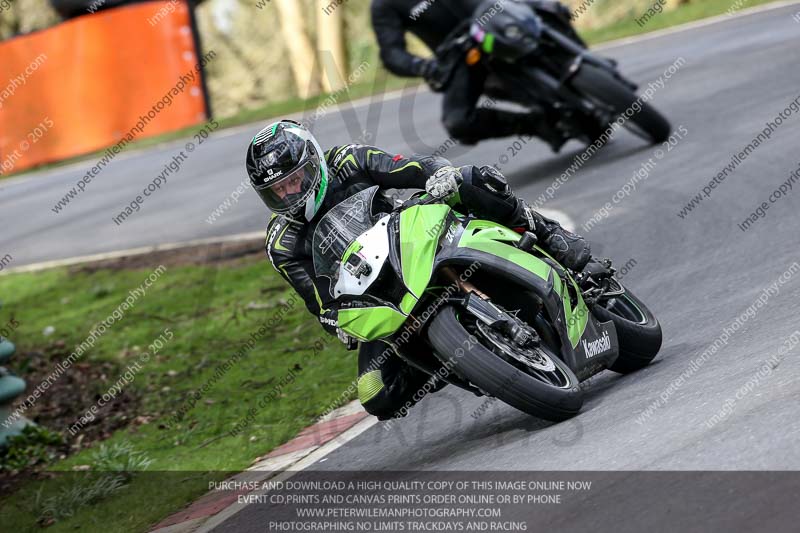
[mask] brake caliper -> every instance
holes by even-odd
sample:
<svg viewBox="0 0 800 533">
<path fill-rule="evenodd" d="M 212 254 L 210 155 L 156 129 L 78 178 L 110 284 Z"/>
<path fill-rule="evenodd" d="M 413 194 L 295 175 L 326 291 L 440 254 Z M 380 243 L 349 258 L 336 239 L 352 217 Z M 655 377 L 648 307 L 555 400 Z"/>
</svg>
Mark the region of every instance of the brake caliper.
<svg viewBox="0 0 800 533">
<path fill-rule="evenodd" d="M 523 348 L 531 346 L 538 346 L 539 338 L 535 330 L 512 314 L 500 309 L 491 302 L 470 291 L 464 299 L 463 305 L 472 315 L 485 324 L 503 334 L 516 345 Z"/>
</svg>

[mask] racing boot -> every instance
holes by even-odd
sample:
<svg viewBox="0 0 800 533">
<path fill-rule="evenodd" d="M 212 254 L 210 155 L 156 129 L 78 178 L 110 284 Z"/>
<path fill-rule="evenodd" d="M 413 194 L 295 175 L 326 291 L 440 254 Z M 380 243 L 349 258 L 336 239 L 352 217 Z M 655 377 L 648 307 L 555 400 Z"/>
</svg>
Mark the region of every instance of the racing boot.
<svg viewBox="0 0 800 533">
<path fill-rule="evenodd" d="M 559 124 L 559 117 L 557 111 L 550 109 L 536 109 L 522 116 L 518 124 L 517 134 L 525 135 L 534 135 L 546 142 L 554 153 L 558 153 L 566 142 L 570 140 L 570 135 Z"/>
<path fill-rule="evenodd" d="M 559 119 L 555 110 L 546 110 L 540 107 L 535 107 L 526 113 L 508 112 L 510 111 L 480 109 L 476 110 L 477 122 L 482 127 L 494 132 L 498 136 L 503 137 L 515 135 L 531 135 L 539 138 L 548 144 L 555 153 L 559 152 L 562 147 L 570 138 L 569 134 L 558 126 Z M 461 144 L 474 144 L 465 139 L 460 139 Z"/>
<path fill-rule="evenodd" d="M 523 200 L 518 198 L 514 218 L 510 227 L 532 232 L 537 238 L 543 249 L 562 265 L 576 272 L 581 272 L 591 258 L 591 249 L 589 243 L 581 236 L 564 229 L 559 223 L 543 216 L 537 212 Z"/>
</svg>

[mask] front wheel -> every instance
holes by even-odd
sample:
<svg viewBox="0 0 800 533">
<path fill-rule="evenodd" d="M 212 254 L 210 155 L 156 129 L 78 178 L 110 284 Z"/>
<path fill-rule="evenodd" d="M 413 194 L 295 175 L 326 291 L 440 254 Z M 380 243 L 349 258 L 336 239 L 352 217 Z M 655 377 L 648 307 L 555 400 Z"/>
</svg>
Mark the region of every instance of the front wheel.
<svg viewBox="0 0 800 533">
<path fill-rule="evenodd" d="M 660 349 L 662 342 L 662 331 L 658 321 L 650 310 L 634 295 L 627 288 L 625 294 L 602 300 L 592 308 L 592 312 L 599 321 L 613 321 L 619 341 L 620 354 L 610 370 L 620 373 L 629 373 L 640 369 L 648 365 L 656 356 Z"/>
<path fill-rule="evenodd" d="M 597 105 L 610 108 L 613 112 L 615 118 L 632 109 L 637 100 L 642 108 L 625 121 L 625 127 L 638 136 L 654 144 L 666 141 L 671 133 L 671 125 L 665 117 L 649 104 L 641 101 L 632 90 L 606 70 L 590 64 L 584 63 L 572 79 L 572 85 L 578 92 L 591 100 Z"/>
<path fill-rule="evenodd" d="M 428 339 L 443 362 L 459 376 L 471 383 L 484 392 L 528 414 L 553 421 L 561 421 L 576 415 L 582 406 L 583 396 L 577 377 L 561 360 L 542 344 L 534 348 L 521 349 L 498 331 L 490 328 L 467 313 L 447 305 L 433 320 L 428 331 Z"/>
</svg>

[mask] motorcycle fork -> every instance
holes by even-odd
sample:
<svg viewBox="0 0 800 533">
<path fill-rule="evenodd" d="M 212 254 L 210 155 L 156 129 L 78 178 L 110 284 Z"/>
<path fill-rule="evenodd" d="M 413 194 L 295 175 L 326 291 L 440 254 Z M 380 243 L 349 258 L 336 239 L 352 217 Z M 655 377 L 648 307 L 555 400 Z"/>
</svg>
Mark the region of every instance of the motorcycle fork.
<svg viewBox="0 0 800 533">
<path fill-rule="evenodd" d="M 488 296 L 468 281 L 462 280 L 452 268 L 445 266 L 442 270 L 444 275 L 453 281 L 465 295 L 461 304 L 479 320 L 510 335 L 512 340 L 522 346 L 532 339 L 538 343 L 538 335 L 533 328 L 517 317 L 515 312 L 510 314 L 494 305 Z"/>
<path fill-rule="evenodd" d="M 488 296 L 475 287 L 475 285 L 466 280 L 461 280 L 460 277 L 452 267 L 442 267 L 442 272 L 446 278 L 457 286 L 462 292 L 467 293 L 474 292 L 483 299 L 488 300 Z"/>
</svg>

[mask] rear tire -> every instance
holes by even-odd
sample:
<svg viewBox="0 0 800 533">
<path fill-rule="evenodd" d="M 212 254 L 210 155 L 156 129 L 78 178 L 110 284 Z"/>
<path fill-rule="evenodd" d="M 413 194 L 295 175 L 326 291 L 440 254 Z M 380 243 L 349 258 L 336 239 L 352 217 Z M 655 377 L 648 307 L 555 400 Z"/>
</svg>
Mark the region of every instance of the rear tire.
<svg viewBox="0 0 800 533">
<path fill-rule="evenodd" d="M 586 95 L 595 101 L 599 101 L 611 107 L 615 113 L 615 119 L 631 107 L 637 100 L 637 95 L 627 86 L 606 70 L 590 64 L 584 63 L 572 79 L 572 86 L 580 93 Z M 640 102 L 642 109 L 627 120 L 637 126 L 633 133 L 655 144 L 666 141 L 671 133 L 671 126 L 668 120 L 652 106 L 644 102 Z"/>
<path fill-rule="evenodd" d="M 614 323 L 618 338 L 620 351 L 620 355 L 610 369 L 616 372 L 626 374 L 640 369 L 650 364 L 659 352 L 662 342 L 662 331 L 658 321 L 650 310 L 637 298 L 628 289 L 619 299 L 620 312 L 614 312 L 598 304 L 593 307 L 592 312 L 597 319 L 604 322 L 610 321 Z M 632 309 L 639 313 L 638 320 L 632 320 L 633 316 L 625 317 L 618 314 L 625 309 L 626 313 Z"/>
<path fill-rule="evenodd" d="M 553 421 L 560 421 L 573 417 L 579 412 L 583 401 L 583 396 L 577 377 L 561 360 L 552 359 L 569 381 L 565 388 L 559 388 L 545 383 L 529 375 L 500 357 L 488 348 L 477 342 L 470 342 L 471 334 L 460 322 L 454 307 L 448 306 L 443 308 L 433 320 L 428 330 L 428 338 L 438 355 L 457 375 L 473 384 L 486 393 L 528 414 Z"/>
</svg>

